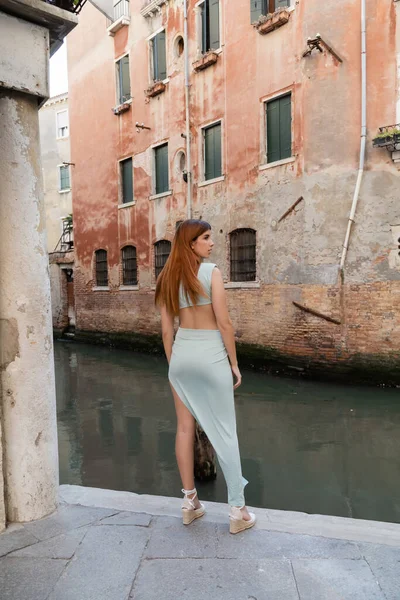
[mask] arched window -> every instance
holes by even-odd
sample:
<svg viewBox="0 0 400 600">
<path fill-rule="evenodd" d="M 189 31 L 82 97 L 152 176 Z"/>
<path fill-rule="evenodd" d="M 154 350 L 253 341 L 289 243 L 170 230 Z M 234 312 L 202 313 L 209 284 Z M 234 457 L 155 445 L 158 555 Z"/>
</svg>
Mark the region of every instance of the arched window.
<svg viewBox="0 0 400 600">
<path fill-rule="evenodd" d="M 171 249 L 171 242 L 167 240 L 160 240 L 154 244 L 155 254 L 155 275 L 156 279 L 157 279 L 163 268 L 169 256 Z"/>
<path fill-rule="evenodd" d="M 256 232 L 251 229 L 237 229 L 230 233 L 230 280 L 236 282 L 256 281 Z"/>
<path fill-rule="evenodd" d="M 95 251 L 95 258 L 96 280 L 96 286 L 108 286 L 108 273 L 107 254 L 107 250 L 100 249 Z"/>
<path fill-rule="evenodd" d="M 137 264 L 136 247 L 128 245 L 122 249 L 122 261 L 123 281 L 123 285 L 138 285 Z"/>
</svg>

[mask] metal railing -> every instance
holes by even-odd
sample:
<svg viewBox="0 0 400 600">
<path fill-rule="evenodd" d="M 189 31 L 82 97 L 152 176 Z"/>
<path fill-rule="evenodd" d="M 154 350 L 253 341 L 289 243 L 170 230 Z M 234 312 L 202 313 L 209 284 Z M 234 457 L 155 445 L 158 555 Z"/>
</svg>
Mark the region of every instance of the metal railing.
<svg viewBox="0 0 400 600">
<path fill-rule="evenodd" d="M 86 0 L 42 0 L 45 2 L 52 5 L 67 11 L 77 14 L 79 14 L 82 8 L 86 2 Z"/>
</svg>

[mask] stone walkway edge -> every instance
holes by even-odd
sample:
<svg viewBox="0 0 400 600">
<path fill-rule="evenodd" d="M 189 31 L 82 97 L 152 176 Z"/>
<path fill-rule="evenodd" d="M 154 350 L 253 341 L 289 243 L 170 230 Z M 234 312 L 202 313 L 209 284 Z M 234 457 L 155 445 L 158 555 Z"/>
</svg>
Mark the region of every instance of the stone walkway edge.
<svg viewBox="0 0 400 600">
<path fill-rule="evenodd" d="M 356 542 L 363 542 L 400 547 L 400 524 L 296 512 L 257 508 L 250 508 L 257 516 L 257 529 L 316 536 Z M 176 498 L 160 496 L 144 495 L 131 492 L 117 491 L 72 485 L 60 485 L 60 503 L 133 512 L 159 516 L 180 517 L 181 498 Z M 207 514 L 205 518 L 210 522 L 219 523 L 228 523 L 228 505 L 220 503 L 206 501 Z"/>
</svg>

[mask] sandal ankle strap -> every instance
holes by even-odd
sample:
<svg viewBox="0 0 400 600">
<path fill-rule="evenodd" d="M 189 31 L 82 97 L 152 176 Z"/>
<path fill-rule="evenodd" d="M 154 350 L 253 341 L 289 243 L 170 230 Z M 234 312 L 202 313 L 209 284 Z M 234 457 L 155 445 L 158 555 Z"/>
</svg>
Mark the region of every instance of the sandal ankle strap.
<svg viewBox="0 0 400 600">
<path fill-rule="evenodd" d="M 194 498 L 195 497 L 197 496 L 197 492 L 196 488 L 195 488 L 191 490 L 187 490 L 183 489 L 181 490 L 184 495 L 187 496 L 194 494 Z"/>
</svg>

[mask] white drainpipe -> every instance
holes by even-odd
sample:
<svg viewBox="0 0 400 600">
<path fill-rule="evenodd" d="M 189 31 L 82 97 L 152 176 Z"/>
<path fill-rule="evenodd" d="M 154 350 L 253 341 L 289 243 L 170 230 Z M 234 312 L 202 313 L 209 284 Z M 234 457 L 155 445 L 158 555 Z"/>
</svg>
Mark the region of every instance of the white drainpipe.
<svg viewBox="0 0 400 600">
<path fill-rule="evenodd" d="M 354 221 L 360 190 L 364 169 L 366 142 L 366 102 L 367 98 L 366 57 L 366 0 L 361 0 L 361 131 L 360 154 L 358 175 L 346 233 L 339 269 L 342 276 L 346 259 L 349 243 L 352 225 Z"/>
<path fill-rule="evenodd" d="M 184 0 L 184 51 L 185 73 L 185 107 L 186 129 L 186 160 L 187 182 L 187 218 L 192 218 L 192 183 L 191 160 L 191 149 L 190 126 L 190 104 L 189 93 L 190 89 L 189 66 L 189 55 L 188 32 L 188 4 L 187 0 Z"/>
</svg>

